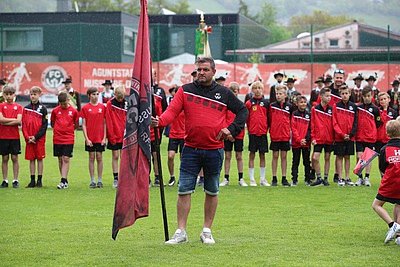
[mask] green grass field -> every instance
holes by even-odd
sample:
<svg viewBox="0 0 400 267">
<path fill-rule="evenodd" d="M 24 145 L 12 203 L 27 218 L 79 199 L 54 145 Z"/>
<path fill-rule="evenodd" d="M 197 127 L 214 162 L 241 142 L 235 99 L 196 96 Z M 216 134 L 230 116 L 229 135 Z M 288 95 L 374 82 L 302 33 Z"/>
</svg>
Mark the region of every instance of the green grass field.
<svg viewBox="0 0 400 267">
<path fill-rule="evenodd" d="M 220 200 L 213 229 L 214 237 L 217 243 L 213 246 L 202 245 L 198 237 L 202 228 L 204 195 L 200 188 L 193 196 L 192 207 L 187 230 L 190 243 L 172 247 L 164 245 L 164 237 L 159 194 L 159 188 L 150 188 L 150 217 L 139 220 L 131 227 L 121 230 L 116 241 L 111 240 L 111 230 L 115 197 L 115 191 L 112 186 L 110 150 L 105 153 L 104 189 L 89 189 L 87 155 L 84 151 L 82 132 L 78 132 L 69 178 L 70 188 L 66 190 L 56 190 L 59 179 L 57 160 L 52 155 L 50 130 L 47 135 L 48 155 L 45 161 L 44 188 L 25 189 L 29 181 L 28 163 L 20 156 L 20 173 L 21 189 L 0 189 L 0 220 L 1 224 L 0 249 L 0 266 L 50 266 L 63 265 L 85 266 L 92 265 L 125 266 L 157 266 L 161 265 L 198 266 L 238 266 L 242 265 L 251 266 L 269 265 L 278 266 L 388 266 L 398 263 L 399 247 L 392 242 L 388 245 L 382 244 L 388 227 L 370 208 L 378 187 L 377 162 L 373 166 L 372 187 L 341 187 L 335 186 L 312 188 L 301 185 L 291 188 L 239 187 L 236 182 L 236 169 L 231 170 L 231 186 L 221 188 Z M 170 235 L 176 230 L 176 188 L 165 187 Z M 163 177 L 168 178 L 166 162 L 166 139 L 163 140 Z M 270 154 L 268 154 L 267 177 L 270 182 Z M 247 152 L 244 160 L 247 164 Z"/>
</svg>

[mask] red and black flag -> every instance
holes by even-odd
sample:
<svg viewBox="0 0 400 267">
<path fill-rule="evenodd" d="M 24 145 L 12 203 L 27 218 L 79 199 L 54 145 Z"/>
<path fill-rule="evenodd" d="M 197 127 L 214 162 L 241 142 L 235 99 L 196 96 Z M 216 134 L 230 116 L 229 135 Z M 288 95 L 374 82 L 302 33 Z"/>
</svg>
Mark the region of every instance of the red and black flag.
<svg viewBox="0 0 400 267">
<path fill-rule="evenodd" d="M 149 182 L 151 153 L 150 148 L 150 134 L 151 112 L 151 61 L 149 39 L 149 24 L 147 10 L 147 0 L 141 0 L 141 9 L 132 78 L 132 83 L 129 96 L 125 131 L 120 165 L 118 187 L 116 197 L 113 222 L 112 237 L 115 240 L 119 230 L 123 228 L 132 225 L 139 218 L 148 216 L 149 196 Z"/>
<path fill-rule="evenodd" d="M 367 147 L 366 147 L 358 162 L 353 171 L 354 174 L 359 175 L 360 175 L 362 171 L 373 159 L 379 155 L 378 153 L 371 149 Z"/>
</svg>

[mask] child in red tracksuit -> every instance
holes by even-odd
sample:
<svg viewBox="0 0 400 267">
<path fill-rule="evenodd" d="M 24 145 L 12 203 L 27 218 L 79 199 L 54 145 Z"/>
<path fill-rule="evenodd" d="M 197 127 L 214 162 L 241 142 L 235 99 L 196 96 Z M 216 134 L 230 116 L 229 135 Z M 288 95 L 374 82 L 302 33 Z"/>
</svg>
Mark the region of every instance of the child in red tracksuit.
<svg viewBox="0 0 400 267">
<path fill-rule="evenodd" d="M 389 121 L 397 118 L 397 111 L 389 106 L 390 101 L 390 97 L 388 93 L 384 92 L 380 92 L 378 95 L 379 107 L 380 112 L 381 124 L 379 128 L 377 128 L 377 134 L 376 151 L 378 151 L 379 152 L 381 148 L 385 145 L 386 145 L 390 138 L 389 137 L 386 132 L 386 123 Z"/>
<path fill-rule="evenodd" d="M 381 124 L 380 113 L 378 108 L 372 102 L 373 97 L 372 92 L 372 88 L 369 86 L 365 86 L 362 90 L 362 99 L 363 103 L 358 106 L 358 125 L 361 126 L 357 128 L 356 139 L 356 143 L 357 161 L 358 161 L 365 149 L 367 147 L 375 151 L 375 146 L 377 135 L 377 129 Z M 365 185 L 367 186 L 371 186 L 369 179 L 369 175 L 371 167 L 371 163 L 365 167 L 365 178 L 364 180 L 361 173 L 356 183 L 357 186 Z"/>
<path fill-rule="evenodd" d="M 351 95 L 350 89 L 346 85 L 342 85 L 340 88 L 341 101 L 337 102 L 333 107 L 333 116 L 334 138 L 334 154 L 337 156 L 335 161 L 338 175 L 338 185 L 341 186 L 347 185 L 354 186 L 354 184 L 349 177 L 350 169 L 350 156 L 355 155 L 354 140 L 357 129 L 357 106 L 349 100 Z M 343 168 L 343 161 L 344 159 L 345 180 L 342 174 Z"/>
<path fill-rule="evenodd" d="M 312 165 L 315 170 L 317 178 L 310 186 L 321 186 L 319 185 L 329 186 L 328 178 L 330 165 L 330 154 L 332 151 L 332 146 L 334 139 L 333 121 L 332 114 L 332 108 L 329 104 L 331 97 L 331 92 L 329 88 L 325 87 L 320 90 L 321 103 L 313 107 L 311 111 L 311 137 L 312 143 L 314 147 L 312 158 Z M 323 148 L 325 154 L 324 158 L 325 160 L 324 173 L 324 179 L 321 178 L 320 157 Z"/>
<path fill-rule="evenodd" d="M 292 142 L 292 151 L 293 155 L 292 160 L 292 167 L 291 171 L 292 177 L 292 186 L 296 186 L 298 183 L 298 168 L 300 161 L 301 154 L 303 158 L 304 173 L 305 181 L 306 185 L 310 185 L 311 176 L 310 155 L 310 113 L 306 110 L 307 104 L 307 98 L 304 96 L 298 96 L 296 101 L 298 109 L 293 112 L 291 120 Z"/>
<path fill-rule="evenodd" d="M 265 155 L 268 151 L 267 135 L 268 127 L 268 108 L 269 104 L 267 100 L 263 98 L 263 90 L 264 86 L 260 81 L 256 81 L 251 85 L 251 89 L 253 96 L 244 104 L 249 112 L 247 120 L 247 127 L 249 135 L 249 165 L 250 186 L 257 186 L 256 182 L 254 178 L 254 166 L 255 154 L 258 150 L 260 161 L 260 185 L 263 186 L 270 186 L 270 185 L 265 178 Z"/>
<path fill-rule="evenodd" d="M 272 186 L 277 186 L 277 168 L 279 153 L 281 158 L 282 185 L 285 186 L 290 186 L 290 185 L 286 178 L 287 164 L 287 153 L 290 149 L 290 137 L 291 133 L 290 128 L 291 112 L 292 108 L 290 103 L 286 102 L 287 92 L 287 87 L 283 85 L 279 85 L 275 88 L 276 92 L 276 102 L 270 103 L 269 116 L 270 127 L 269 129 L 271 141 L 270 148 L 273 152 L 272 167 Z"/>
<path fill-rule="evenodd" d="M 117 189 L 118 183 L 119 160 L 123 144 L 123 140 L 126 121 L 127 107 L 127 102 L 125 99 L 125 86 L 117 86 L 114 91 L 114 96 L 111 100 L 107 102 L 105 115 L 106 117 L 106 126 L 107 138 L 108 142 L 106 148 L 112 151 L 112 159 L 113 183 L 113 187 Z"/>
<path fill-rule="evenodd" d="M 30 89 L 30 97 L 31 103 L 24 107 L 22 119 L 22 132 L 26 142 L 25 155 L 25 159 L 30 161 L 30 176 L 31 180 L 27 187 L 29 188 L 38 187 L 42 187 L 43 163 L 45 156 L 46 131 L 48 126 L 48 115 L 46 107 L 38 101 L 42 91 L 40 87 L 35 86 Z M 37 162 L 37 166 L 38 178 L 36 183 L 35 179 L 36 160 Z"/>
<path fill-rule="evenodd" d="M 400 232 L 400 157 L 400 120 L 390 120 L 386 126 L 386 131 L 390 139 L 387 145 L 386 145 L 381 149 L 379 159 L 379 168 L 382 174 L 384 172 L 376 197 L 372 203 L 372 207 L 377 214 L 388 224 L 389 228 L 384 242 L 386 243 L 395 238 Z M 392 219 L 386 210 L 382 206 L 387 202 L 394 204 L 394 218 Z M 396 243 L 400 246 L 400 237 L 396 237 Z"/>
</svg>

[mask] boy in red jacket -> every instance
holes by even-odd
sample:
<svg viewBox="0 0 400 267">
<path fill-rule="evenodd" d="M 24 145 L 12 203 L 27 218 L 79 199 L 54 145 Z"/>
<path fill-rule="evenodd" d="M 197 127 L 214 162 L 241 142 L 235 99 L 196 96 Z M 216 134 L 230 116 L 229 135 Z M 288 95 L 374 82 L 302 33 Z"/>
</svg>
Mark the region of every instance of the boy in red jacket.
<svg viewBox="0 0 400 267">
<path fill-rule="evenodd" d="M 315 170 L 317 178 L 310 186 L 321 186 L 319 185 L 329 186 L 328 178 L 330 165 L 330 154 L 332 151 L 332 146 L 334 138 L 333 124 L 332 111 L 332 107 L 328 105 L 331 100 L 331 90 L 326 87 L 320 90 L 321 103 L 313 107 L 311 113 L 311 137 L 312 143 L 314 147 L 312 158 L 312 165 Z M 324 179 L 321 178 L 320 155 L 324 148 L 324 157 L 325 161 L 324 172 Z"/>
<path fill-rule="evenodd" d="M 97 87 L 90 87 L 87 91 L 87 95 L 90 102 L 84 106 L 81 111 L 82 120 L 82 128 L 85 140 L 85 151 L 89 152 L 89 173 L 91 181 L 89 187 L 92 188 L 102 188 L 103 186 L 102 180 L 103 166 L 103 158 L 102 154 L 105 149 L 106 130 L 105 119 L 105 107 L 103 103 L 99 103 L 99 93 Z M 97 161 L 97 170 L 98 178 L 97 185 L 95 182 L 94 171 L 95 161 Z"/>
<path fill-rule="evenodd" d="M 270 103 L 269 116 L 270 127 L 269 129 L 271 141 L 270 148 L 273 152 L 272 167 L 272 186 L 277 186 L 277 168 L 279 156 L 280 153 L 281 161 L 282 185 L 285 186 L 290 186 L 290 185 L 286 178 L 287 164 L 287 153 L 290 149 L 290 134 L 291 104 L 286 101 L 287 93 L 287 87 L 283 85 L 279 85 L 275 88 L 276 92 L 276 102 Z"/>
<path fill-rule="evenodd" d="M 73 155 L 73 150 L 75 138 L 75 130 L 78 126 L 78 114 L 77 110 L 70 105 L 68 100 L 68 96 L 66 92 L 61 91 L 58 96 L 59 106 L 53 109 L 51 115 L 51 125 L 53 129 L 53 153 L 55 157 L 58 157 L 59 169 L 61 177 L 61 181 L 57 186 L 58 189 L 67 189 L 69 185 L 68 182 L 68 175 L 70 164 L 70 159 Z"/>
<path fill-rule="evenodd" d="M 346 185 L 353 186 L 354 184 L 349 177 L 350 169 L 350 156 L 355 154 L 354 143 L 354 139 L 357 129 L 357 106 L 353 102 L 349 101 L 351 94 L 351 92 L 347 85 L 343 85 L 339 88 L 340 92 L 341 100 L 333 105 L 333 116 L 334 138 L 335 143 L 334 146 L 334 153 L 336 156 L 335 162 L 338 174 L 338 185 L 342 186 Z M 344 159 L 345 179 L 343 179 L 342 170 L 343 172 L 343 161 Z"/>
<path fill-rule="evenodd" d="M 11 153 L 11 159 L 13 167 L 13 180 L 12 184 L 13 188 L 19 188 L 19 182 L 18 178 L 19 172 L 19 167 L 18 156 L 21 152 L 21 148 L 19 132 L 18 126 L 21 124 L 23 110 L 22 106 L 14 102 L 16 89 L 10 86 L 6 86 L 3 90 L 3 95 L 5 102 L 0 104 L 0 153 L 2 156 L 2 165 L 3 181 L 0 187 L 4 188 L 8 187 L 8 163 Z"/>
<path fill-rule="evenodd" d="M 254 165 L 255 155 L 257 151 L 259 152 L 260 166 L 260 185 L 263 186 L 270 186 L 270 185 L 265 178 L 265 155 L 268 151 L 267 133 L 268 129 L 268 108 L 269 104 L 267 100 L 263 98 L 263 84 L 259 81 L 255 81 L 251 86 L 251 90 L 253 95 L 245 104 L 249 114 L 247 118 L 247 127 L 249 135 L 249 165 L 250 186 L 258 186 L 254 178 Z"/>
<path fill-rule="evenodd" d="M 390 120 L 386 126 L 386 131 L 390 139 L 387 145 L 386 145 L 381 149 L 379 159 L 379 168 L 382 174 L 384 172 L 376 197 L 372 203 L 372 207 L 377 214 L 388 224 L 389 228 L 384 243 L 387 243 L 396 237 L 400 232 L 400 157 L 400 120 Z M 394 218 L 392 219 L 386 210 L 382 206 L 387 202 L 394 204 L 394 211 L 393 209 Z M 400 246 L 400 237 L 396 238 L 396 243 Z"/>
<path fill-rule="evenodd" d="M 112 162 L 113 180 L 113 187 L 117 189 L 118 183 L 119 160 L 121 153 L 122 148 L 125 126 L 126 122 L 127 106 L 127 102 L 125 99 L 125 86 L 117 86 L 114 91 L 114 96 L 111 100 L 107 102 L 106 110 L 105 111 L 106 123 L 107 141 L 108 139 L 107 148 L 112 151 Z"/>
<path fill-rule="evenodd" d="M 42 92 L 40 87 L 35 86 L 30 89 L 30 97 L 31 103 L 24 108 L 22 119 L 22 130 L 24 138 L 26 142 L 25 159 L 30 161 L 30 176 L 31 180 L 27 187 L 29 188 L 38 187 L 42 187 L 43 163 L 45 155 L 46 132 L 48 125 L 48 115 L 46 107 L 39 102 L 39 98 Z M 38 178 L 36 183 L 35 181 L 35 164 L 37 160 L 37 166 Z"/>
<path fill-rule="evenodd" d="M 377 135 L 377 129 L 381 124 L 380 114 L 379 110 L 372 102 L 373 97 L 372 92 L 372 88 L 369 86 L 365 86 L 362 90 L 362 99 L 363 103 L 358 106 L 358 124 L 363 126 L 357 128 L 356 138 L 356 142 L 357 162 L 359 158 L 360 158 L 366 147 L 375 150 L 375 146 Z M 361 173 L 356 183 L 357 186 L 365 185 L 368 186 L 372 186 L 369 180 L 369 176 L 371 168 L 371 163 L 365 167 L 365 178 L 364 180 Z"/>
<path fill-rule="evenodd" d="M 379 107 L 380 112 L 381 124 L 379 128 L 377 128 L 377 134 L 376 151 L 380 151 L 383 146 L 387 144 L 390 138 L 389 137 L 386 132 L 386 123 L 389 121 L 397 118 L 397 114 L 396 110 L 390 107 L 390 97 L 388 93 L 384 92 L 380 92 L 378 95 Z"/>
<path fill-rule="evenodd" d="M 292 177 L 292 186 L 296 186 L 298 183 L 298 168 L 300 161 L 301 154 L 303 158 L 304 173 L 306 185 L 310 185 L 310 172 L 311 174 L 310 160 L 310 113 L 306 110 L 307 106 L 307 98 L 304 96 L 297 96 L 297 105 L 298 109 L 293 112 L 291 120 L 292 142 L 292 151 L 293 155 L 292 160 L 292 167 L 291 171 Z"/>
</svg>

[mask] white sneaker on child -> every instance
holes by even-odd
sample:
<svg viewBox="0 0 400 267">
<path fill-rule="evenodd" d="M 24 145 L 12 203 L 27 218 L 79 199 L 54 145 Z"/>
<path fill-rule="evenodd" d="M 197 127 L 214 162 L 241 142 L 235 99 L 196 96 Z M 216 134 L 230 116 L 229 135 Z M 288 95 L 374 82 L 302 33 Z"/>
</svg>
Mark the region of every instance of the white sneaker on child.
<svg viewBox="0 0 400 267">
<path fill-rule="evenodd" d="M 177 229 L 174 234 L 173 237 L 169 240 L 165 242 L 165 244 L 172 245 L 174 245 L 188 242 L 188 238 L 185 230 Z"/>
<path fill-rule="evenodd" d="M 254 180 L 250 180 L 250 186 L 257 186 L 257 184 L 255 180 L 253 179 Z"/>
<path fill-rule="evenodd" d="M 359 177 L 356 183 L 355 184 L 356 186 L 360 186 L 364 185 L 364 180 L 363 179 Z"/>
<path fill-rule="evenodd" d="M 370 187 L 371 185 L 370 180 L 369 182 L 369 178 L 365 178 L 364 182 L 365 186 L 366 186 Z"/>
<path fill-rule="evenodd" d="M 240 179 L 239 182 L 239 186 L 246 187 L 249 185 L 242 179 Z"/>
<path fill-rule="evenodd" d="M 203 230 L 201 234 L 200 235 L 200 241 L 201 239 L 202 243 L 207 244 L 215 244 L 215 239 L 214 241 L 213 237 L 211 233 L 211 229 L 207 228 L 203 228 Z"/>
<path fill-rule="evenodd" d="M 395 222 L 394 223 L 390 229 L 388 230 L 384 243 L 387 243 L 395 238 L 398 233 L 400 233 L 400 225 Z"/>
<path fill-rule="evenodd" d="M 261 179 L 260 182 L 260 186 L 264 186 L 268 187 L 271 186 L 267 181 L 266 179 Z"/>
<path fill-rule="evenodd" d="M 225 177 L 224 180 L 218 185 L 222 187 L 224 186 L 228 186 L 229 184 L 229 179 L 228 181 Z"/>
</svg>

